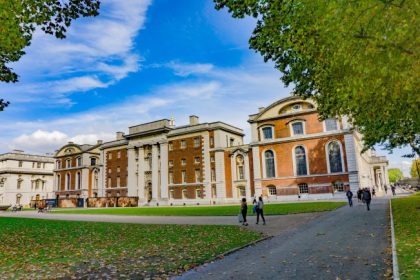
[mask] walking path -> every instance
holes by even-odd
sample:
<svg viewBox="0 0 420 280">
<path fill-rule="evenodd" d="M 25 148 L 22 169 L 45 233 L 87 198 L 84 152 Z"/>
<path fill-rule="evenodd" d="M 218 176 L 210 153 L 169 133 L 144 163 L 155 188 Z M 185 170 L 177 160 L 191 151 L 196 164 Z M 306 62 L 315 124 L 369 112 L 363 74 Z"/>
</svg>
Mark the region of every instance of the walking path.
<svg viewBox="0 0 420 280">
<path fill-rule="evenodd" d="M 222 259 L 187 272 L 175 279 L 334 279 L 386 279 L 390 269 L 389 239 L 388 198 L 372 200 L 371 211 L 367 211 L 364 204 L 358 203 L 356 198 L 353 208 L 347 206 L 334 211 L 322 214 L 318 219 L 314 219 L 290 231 L 281 232 L 271 239 L 256 244 L 229 255 Z"/>
</svg>

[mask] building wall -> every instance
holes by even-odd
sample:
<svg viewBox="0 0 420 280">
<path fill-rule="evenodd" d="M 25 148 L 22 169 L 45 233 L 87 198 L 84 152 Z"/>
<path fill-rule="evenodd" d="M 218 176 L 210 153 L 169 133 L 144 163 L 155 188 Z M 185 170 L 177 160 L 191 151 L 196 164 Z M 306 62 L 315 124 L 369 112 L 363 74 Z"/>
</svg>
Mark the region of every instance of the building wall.
<svg viewBox="0 0 420 280">
<path fill-rule="evenodd" d="M 116 148 L 108 149 L 104 150 L 106 163 L 106 170 L 104 170 L 106 178 L 104 182 L 106 189 L 106 196 L 127 196 L 127 190 L 128 168 L 128 162 L 127 147 L 114 147 Z M 118 177 L 119 179 L 119 186 L 118 183 Z"/>
</svg>

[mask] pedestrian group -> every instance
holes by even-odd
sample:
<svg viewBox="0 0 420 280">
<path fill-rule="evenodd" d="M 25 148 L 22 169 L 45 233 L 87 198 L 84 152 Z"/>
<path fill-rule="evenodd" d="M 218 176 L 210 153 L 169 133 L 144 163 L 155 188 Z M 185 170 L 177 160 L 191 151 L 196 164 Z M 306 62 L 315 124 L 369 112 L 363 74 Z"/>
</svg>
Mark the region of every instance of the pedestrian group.
<svg viewBox="0 0 420 280">
<path fill-rule="evenodd" d="M 259 224 L 260 216 L 261 218 L 264 226 L 266 223 L 264 215 L 264 204 L 262 196 L 261 195 L 258 199 L 254 196 L 252 211 L 253 209 L 253 214 L 256 214 L 257 216 L 256 224 Z M 241 224 L 248 227 L 247 216 L 248 207 L 247 203 L 246 198 L 242 198 L 241 204 L 241 208 L 240 213 L 238 217 Z"/>
</svg>

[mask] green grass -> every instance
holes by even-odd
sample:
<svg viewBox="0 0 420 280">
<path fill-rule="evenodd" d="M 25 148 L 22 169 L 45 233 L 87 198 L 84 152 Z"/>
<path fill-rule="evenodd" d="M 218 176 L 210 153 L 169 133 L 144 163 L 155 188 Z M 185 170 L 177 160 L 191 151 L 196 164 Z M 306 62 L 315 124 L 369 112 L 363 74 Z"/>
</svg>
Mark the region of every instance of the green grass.
<svg viewBox="0 0 420 280">
<path fill-rule="evenodd" d="M 88 275 L 92 276 L 96 275 L 102 280 L 105 273 L 115 279 L 117 274 L 119 279 L 128 278 L 166 278 L 171 274 L 191 268 L 233 248 L 245 245 L 262 237 L 259 233 L 248 231 L 243 228 L 234 226 L 216 226 L 170 225 L 150 225 L 60 221 L 14 218 L 0 218 L 0 263 L 1 279 L 54 279 L 62 277 L 68 278 L 73 277 L 78 279 Z"/>
<path fill-rule="evenodd" d="M 397 253 L 400 275 L 401 279 L 420 279 L 420 192 L 419 194 L 404 198 L 392 199 L 392 207 L 394 219 Z"/>
<path fill-rule="evenodd" d="M 201 206 L 167 207 L 150 207 L 128 208 L 103 208 L 81 209 L 66 209 L 54 210 L 53 213 L 78 214 L 98 214 L 119 215 L 142 216 L 230 216 L 239 214 L 240 206 L 228 205 L 230 206 Z M 303 203 L 268 204 L 264 205 L 264 215 L 279 215 L 299 213 L 317 212 L 333 210 L 347 204 L 344 202 L 307 202 Z M 248 213 L 252 215 L 252 205 L 248 205 Z"/>
</svg>

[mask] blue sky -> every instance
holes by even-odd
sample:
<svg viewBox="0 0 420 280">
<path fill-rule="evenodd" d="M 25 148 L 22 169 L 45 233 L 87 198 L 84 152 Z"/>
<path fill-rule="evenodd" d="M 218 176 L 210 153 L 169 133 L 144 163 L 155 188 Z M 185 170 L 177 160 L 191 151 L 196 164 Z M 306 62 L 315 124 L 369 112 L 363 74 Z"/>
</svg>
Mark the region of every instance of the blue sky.
<svg viewBox="0 0 420 280">
<path fill-rule="evenodd" d="M 264 63 L 261 57 L 248 48 L 248 39 L 255 24 L 253 19 L 233 20 L 226 11 L 215 11 L 211 0 L 184 0 L 180 1 L 166 0 L 102 0 L 101 16 L 94 18 L 80 19 L 71 26 L 66 39 L 61 41 L 36 31 L 31 46 L 26 49 L 27 54 L 19 62 L 12 65 L 21 77 L 18 84 L 0 84 L 0 97 L 11 101 L 11 106 L 1 113 L 0 153 L 18 149 L 36 153 L 52 153 L 59 147 L 69 141 L 81 143 L 94 143 L 97 139 L 112 140 L 116 131 L 127 131 L 129 126 L 157 119 L 175 117 L 176 126 L 186 124 L 189 115 L 197 114 L 202 122 L 222 120 L 244 129 L 248 140 L 249 134 L 248 115 L 256 112 L 258 107 L 266 106 L 278 99 L 288 96 L 291 89 L 285 88 L 279 79 L 280 75 L 270 63 Z M 410 161 L 400 157 L 403 152 L 399 150 L 388 156 L 392 166 L 406 169 Z"/>
</svg>

